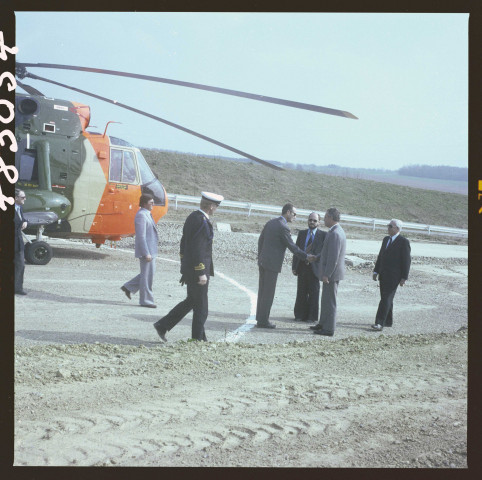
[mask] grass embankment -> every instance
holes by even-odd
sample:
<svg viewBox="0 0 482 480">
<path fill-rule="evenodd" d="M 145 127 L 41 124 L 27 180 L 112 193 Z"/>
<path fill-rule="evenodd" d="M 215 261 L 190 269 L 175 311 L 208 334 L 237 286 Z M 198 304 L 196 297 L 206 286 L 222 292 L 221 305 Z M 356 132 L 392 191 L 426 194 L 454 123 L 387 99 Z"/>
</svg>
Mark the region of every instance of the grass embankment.
<svg viewBox="0 0 482 480">
<path fill-rule="evenodd" d="M 468 228 L 468 197 L 464 195 L 433 191 L 360 179 L 347 178 L 294 170 L 276 171 L 261 165 L 231 161 L 198 155 L 148 150 L 142 149 L 145 158 L 168 192 L 195 196 L 204 190 L 211 191 L 224 195 L 226 199 L 237 201 L 246 201 L 274 205 L 282 205 L 287 202 L 292 202 L 299 208 L 323 211 L 335 205 L 343 214 L 379 218 L 399 218 L 407 222 L 412 222 L 461 228 Z"/>
</svg>

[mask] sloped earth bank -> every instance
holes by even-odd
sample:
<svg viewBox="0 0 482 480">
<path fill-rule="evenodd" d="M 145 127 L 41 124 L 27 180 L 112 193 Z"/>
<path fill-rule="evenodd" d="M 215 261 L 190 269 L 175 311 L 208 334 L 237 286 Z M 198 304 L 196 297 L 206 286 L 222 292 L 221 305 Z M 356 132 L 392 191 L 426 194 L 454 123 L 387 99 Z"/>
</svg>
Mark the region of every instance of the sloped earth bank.
<svg viewBox="0 0 482 480">
<path fill-rule="evenodd" d="M 210 287 L 210 314 L 207 325 L 208 343 L 186 342 L 190 335 L 190 316 L 168 333 L 169 343 L 161 344 L 151 324 L 185 295 L 185 289 L 178 287 L 177 238 L 162 240 L 163 254 L 173 260 L 158 260 L 155 284 L 156 310 L 138 308 L 136 298 L 129 302 L 118 288 L 139 269 L 130 251 L 76 247 L 55 247 L 55 258 L 45 267 L 26 266 L 25 287 L 29 295 L 16 299 L 15 336 L 15 465 L 118 466 L 316 467 L 370 467 L 467 468 L 467 268 L 464 259 L 414 258 L 410 280 L 397 294 L 395 326 L 377 334 L 370 330 L 378 300 L 377 285 L 370 278 L 373 256 L 365 255 L 359 265 L 350 267 L 339 289 L 339 320 L 334 338 L 319 337 L 291 317 L 296 281 L 287 264 L 280 275 L 272 316 L 278 328 L 273 331 L 248 330 L 235 342 L 226 342 L 226 334 L 243 325 L 252 310 L 252 298 L 218 274 Z M 216 268 L 254 293 L 257 288 L 257 269 L 253 255 L 256 239 L 216 235 Z"/>
<path fill-rule="evenodd" d="M 171 466 L 374 467 L 412 467 L 465 468 L 467 464 L 467 383 L 467 330 L 449 334 L 382 336 L 371 338 L 350 338 L 322 343 L 304 342 L 276 345 L 261 345 L 184 342 L 151 348 L 106 344 L 57 345 L 17 348 L 15 465 Z"/>
</svg>

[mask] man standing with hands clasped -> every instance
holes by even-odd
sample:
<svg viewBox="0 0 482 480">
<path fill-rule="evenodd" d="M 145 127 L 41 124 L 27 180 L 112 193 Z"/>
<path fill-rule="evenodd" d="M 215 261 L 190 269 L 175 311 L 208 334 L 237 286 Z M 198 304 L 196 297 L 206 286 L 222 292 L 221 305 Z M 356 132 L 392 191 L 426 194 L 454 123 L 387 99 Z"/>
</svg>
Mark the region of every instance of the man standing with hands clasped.
<svg viewBox="0 0 482 480">
<path fill-rule="evenodd" d="M 308 261 L 301 261 L 299 257 L 293 255 L 292 268 L 292 272 L 297 278 L 297 292 L 294 310 L 295 321 L 317 322 L 318 318 L 319 310 L 320 279 L 318 278 L 319 270 L 319 260 L 310 264 Z M 326 233 L 318 228 L 320 217 L 318 213 L 312 212 L 308 218 L 308 229 L 300 231 L 295 244 L 306 252 L 315 255 L 320 254 L 322 249 Z"/>
<path fill-rule="evenodd" d="M 258 246 L 259 285 L 256 314 L 257 328 L 276 328 L 275 324 L 269 322 L 269 317 L 274 297 L 278 275 L 281 271 L 286 249 L 287 248 L 295 255 L 305 261 L 313 262 L 316 258 L 314 255 L 308 254 L 301 249 L 293 242 L 288 225 L 297 215 L 295 207 L 290 202 L 283 206 L 281 216 L 268 221 L 265 225 L 259 237 Z"/>
<path fill-rule="evenodd" d="M 187 283 L 187 297 L 162 318 L 157 321 L 154 326 L 160 338 L 166 342 L 165 334 L 184 318 L 193 309 L 192 332 L 192 339 L 196 340 L 207 341 L 204 327 L 208 314 L 208 288 L 210 276 L 214 276 L 214 271 L 212 259 L 213 227 L 210 218 L 214 213 L 224 197 L 210 192 L 202 192 L 202 196 L 199 209 L 191 213 L 185 221 L 180 246 L 181 270 L 181 284 Z"/>
<path fill-rule="evenodd" d="M 121 289 L 129 299 L 131 299 L 131 293 L 135 294 L 139 290 L 139 302 L 142 307 L 156 308 L 153 297 L 152 289 L 158 251 L 158 237 L 156 224 L 152 216 L 151 211 L 154 205 L 154 197 L 150 194 L 142 194 L 139 201 L 140 207 L 135 217 L 135 257 L 140 259 L 140 273 L 122 286 Z"/>
<path fill-rule="evenodd" d="M 388 235 L 383 239 L 382 244 L 375 266 L 373 274 L 373 280 L 375 281 L 379 278 L 380 293 L 381 297 L 377 311 L 375 323 L 372 327 L 373 330 L 382 331 L 383 327 L 391 327 L 393 322 L 393 301 L 398 285 L 403 286 L 408 278 L 411 262 L 411 249 L 409 240 L 400 235 L 402 228 L 402 222 L 397 219 L 392 219 L 387 226 L 388 230 Z"/>
</svg>

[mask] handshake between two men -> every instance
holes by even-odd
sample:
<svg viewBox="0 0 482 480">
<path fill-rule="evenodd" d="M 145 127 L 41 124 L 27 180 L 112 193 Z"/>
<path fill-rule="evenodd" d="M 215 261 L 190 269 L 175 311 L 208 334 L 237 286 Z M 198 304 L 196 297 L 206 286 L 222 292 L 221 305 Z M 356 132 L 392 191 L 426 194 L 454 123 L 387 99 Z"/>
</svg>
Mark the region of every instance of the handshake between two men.
<svg viewBox="0 0 482 480">
<path fill-rule="evenodd" d="M 312 263 L 318 260 L 316 259 L 319 259 L 319 256 L 310 254 L 308 254 L 307 257 L 306 261 L 310 263 Z"/>
</svg>

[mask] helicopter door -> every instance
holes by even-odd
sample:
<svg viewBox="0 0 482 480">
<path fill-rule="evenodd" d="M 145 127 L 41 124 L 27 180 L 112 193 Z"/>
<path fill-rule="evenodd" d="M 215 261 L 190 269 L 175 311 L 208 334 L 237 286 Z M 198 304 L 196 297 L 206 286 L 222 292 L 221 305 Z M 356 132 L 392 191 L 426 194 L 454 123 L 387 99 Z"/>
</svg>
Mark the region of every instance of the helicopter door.
<svg viewBox="0 0 482 480">
<path fill-rule="evenodd" d="M 109 178 L 109 203 L 111 203 L 113 213 L 122 213 L 133 212 L 137 211 L 137 207 L 140 190 L 137 163 L 134 151 L 124 148 L 111 148 Z"/>
<path fill-rule="evenodd" d="M 109 180 L 110 182 L 130 184 L 138 185 L 136 163 L 134 154 L 135 153 L 129 150 L 117 149 L 111 148 L 111 158 Z"/>
</svg>

